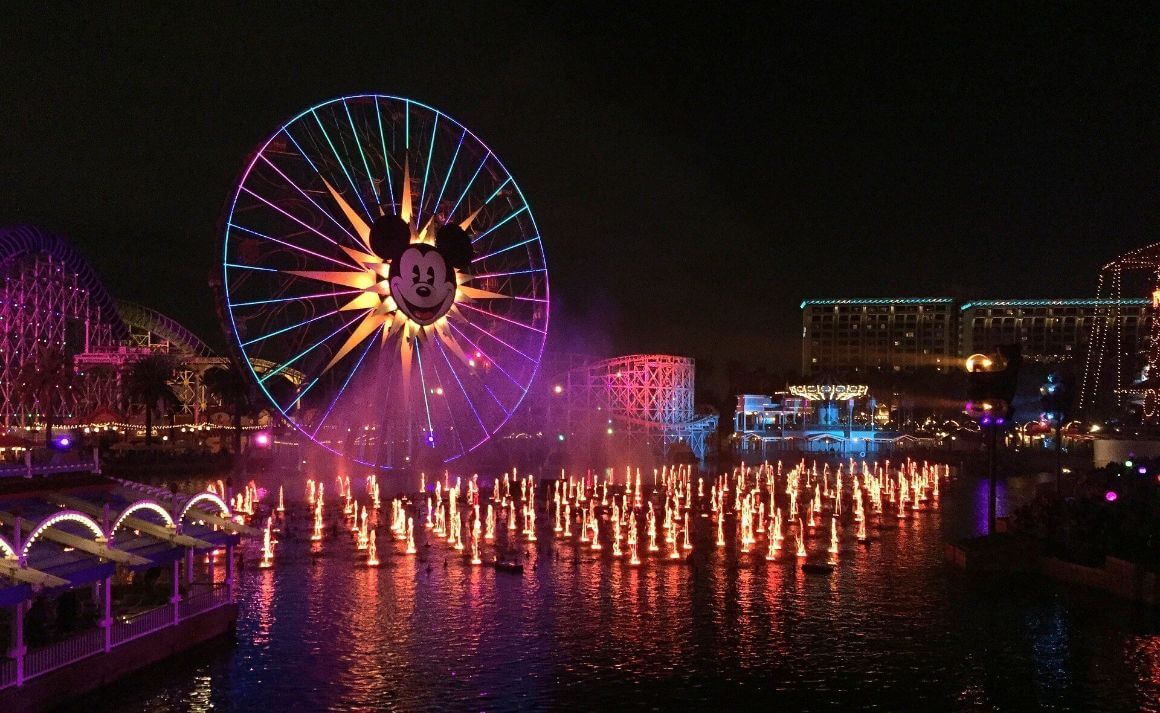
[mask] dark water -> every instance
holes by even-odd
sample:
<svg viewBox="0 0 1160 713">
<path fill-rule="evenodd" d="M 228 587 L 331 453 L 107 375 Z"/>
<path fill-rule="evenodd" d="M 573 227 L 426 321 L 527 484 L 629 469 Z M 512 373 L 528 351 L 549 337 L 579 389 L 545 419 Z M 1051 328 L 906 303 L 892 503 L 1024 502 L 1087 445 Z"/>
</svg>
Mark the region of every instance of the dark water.
<svg viewBox="0 0 1160 713">
<path fill-rule="evenodd" d="M 868 551 L 856 546 L 850 533 L 832 576 L 804 575 L 790 555 L 768 564 L 760 548 L 750 555 L 714 554 L 708 567 L 648 564 L 636 570 L 567 545 L 532 557 L 523 577 L 470 566 L 438 545 L 428 551 L 433 570 L 384 538 L 384 566 L 376 571 L 353 567 L 349 537 L 328 544 L 326 555 L 312 559 L 307 542 L 284 542 L 274 570 L 247 569 L 240 577 L 242 612 L 236 645 L 212 646 L 134 677 L 99 696 L 101 707 L 117 711 L 427 710 L 762 710 L 1160 710 L 1160 616 L 1100 595 L 1029 579 L 969 580 L 942 563 L 943 539 L 973 532 L 985 522 L 984 485 L 973 479 L 944 485 L 941 512 L 925 512 L 887 532 Z M 1030 479 L 1018 479 L 1002 494 L 1017 500 L 1034 486 Z M 824 550 L 824 538 L 811 542 L 812 550 Z"/>
</svg>

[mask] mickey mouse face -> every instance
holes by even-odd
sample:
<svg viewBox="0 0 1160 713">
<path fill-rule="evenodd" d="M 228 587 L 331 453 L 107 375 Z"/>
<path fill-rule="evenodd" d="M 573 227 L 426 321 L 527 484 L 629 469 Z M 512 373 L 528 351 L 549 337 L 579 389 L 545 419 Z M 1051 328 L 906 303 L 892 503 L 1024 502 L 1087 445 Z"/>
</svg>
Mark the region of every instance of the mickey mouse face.
<svg viewBox="0 0 1160 713">
<path fill-rule="evenodd" d="M 379 257 L 390 262 L 389 279 L 390 292 L 399 309 L 410 319 L 421 326 L 430 325 L 448 312 L 454 301 L 457 286 L 454 268 L 466 269 L 470 264 L 472 252 L 470 240 L 464 231 L 455 225 L 446 225 L 437 230 L 435 246 L 421 243 L 411 244 L 409 227 L 395 216 L 383 216 L 371 227 L 370 245 Z"/>
<path fill-rule="evenodd" d="M 415 244 L 407 248 L 392 264 L 390 284 L 391 294 L 399 308 L 411 319 L 421 325 L 429 325 L 448 312 L 455 296 L 456 286 L 453 274 L 444 257 L 436 248 L 423 244 Z"/>
</svg>

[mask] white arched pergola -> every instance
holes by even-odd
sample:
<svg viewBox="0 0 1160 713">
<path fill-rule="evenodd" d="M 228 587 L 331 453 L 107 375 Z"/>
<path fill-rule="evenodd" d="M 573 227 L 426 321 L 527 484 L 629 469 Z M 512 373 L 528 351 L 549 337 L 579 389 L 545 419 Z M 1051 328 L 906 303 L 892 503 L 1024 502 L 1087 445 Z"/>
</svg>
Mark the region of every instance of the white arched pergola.
<svg viewBox="0 0 1160 713">
<path fill-rule="evenodd" d="M 197 504 L 201 502 L 209 502 L 217 506 L 223 517 L 228 518 L 231 516 L 231 511 L 227 503 L 220 497 L 213 493 L 207 492 L 200 492 L 189 499 L 183 506 L 177 521 L 179 522 L 183 521 L 190 509 Z"/>
<path fill-rule="evenodd" d="M 144 499 L 135 502 L 126 507 L 118 516 L 109 529 L 109 536 L 112 537 L 125 520 L 136 512 L 144 510 L 150 511 L 159 515 L 164 521 L 165 525 L 171 528 L 175 526 L 175 521 L 167 510 L 159 502 L 149 499 Z"/>
<path fill-rule="evenodd" d="M 32 546 L 47 529 L 63 522 L 75 522 L 87 528 L 94 535 L 94 541 L 105 541 L 105 534 L 98 523 L 86 514 L 75 510 L 62 510 L 46 517 L 32 530 L 23 546 L 21 555 L 26 558 Z"/>
<path fill-rule="evenodd" d="M 13 546 L 0 535 L 0 558 L 17 559 L 18 554 Z"/>
</svg>

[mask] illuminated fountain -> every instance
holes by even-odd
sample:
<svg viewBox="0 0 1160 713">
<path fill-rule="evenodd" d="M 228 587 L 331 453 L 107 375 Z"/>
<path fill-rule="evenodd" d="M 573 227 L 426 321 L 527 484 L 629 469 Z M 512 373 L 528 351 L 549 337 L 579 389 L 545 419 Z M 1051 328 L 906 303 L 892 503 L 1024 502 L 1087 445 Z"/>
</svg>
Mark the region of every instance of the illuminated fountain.
<svg viewBox="0 0 1160 713">
<path fill-rule="evenodd" d="M 375 567 L 379 566 L 380 562 L 377 556 L 376 532 L 372 530 L 369 536 L 366 565 L 368 566 Z"/>
<path fill-rule="evenodd" d="M 479 543 L 481 530 L 481 526 L 478 517 L 473 518 L 471 544 L 471 565 L 482 565 L 482 560 L 480 554 L 480 545 Z"/>
<path fill-rule="evenodd" d="M 465 548 L 462 537 L 462 524 L 460 515 L 457 511 L 452 514 L 448 537 L 448 544 L 453 544 L 453 548 L 457 551 L 463 551 Z"/>
<path fill-rule="evenodd" d="M 839 542 L 837 526 L 837 517 L 832 517 L 831 520 L 830 544 L 828 550 L 829 554 L 837 554 L 839 551 Z"/>
<path fill-rule="evenodd" d="M 315 503 L 314 514 L 313 531 L 311 537 L 311 541 L 320 542 L 323 538 L 323 500 L 321 496 L 321 486 L 320 484 L 318 496 Z"/>
<path fill-rule="evenodd" d="M 277 511 L 280 514 L 284 514 L 285 511 L 283 486 L 279 484 L 279 489 Z"/>
<path fill-rule="evenodd" d="M 356 549 L 359 551 L 365 551 L 368 547 L 369 542 L 367 520 L 366 513 L 364 508 L 360 526 L 359 527 L 356 539 Z"/>
<path fill-rule="evenodd" d="M 416 554 L 417 551 L 414 538 L 414 520 L 412 516 L 407 521 L 406 547 L 405 554 Z M 374 533 L 372 530 L 371 537 L 371 543 L 373 546 L 374 538 Z"/>
<path fill-rule="evenodd" d="M 599 538 L 599 520 L 595 512 L 596 504 L 594 500 L 591 504 L 592 513 L 588 519 L 591 530 L 591 550 L 596 551 L 603 549 Z"/>
<path fill-rule="evenodd" d="M 629 522 L 628 541 L 629 552 L 630 558 L 628 563 L 632 566 L 639 566 L 640 562 L 637 545 L 637 524 L 635 514 L 630 514 Z"/>
<path fill-rule="evenodd" d="M 692 545 L 690 537 L 689 514 L 685 512 L 684 519 L 684 538 L 682 546 L 684 550 L 692 550 Z"/>
<path fill-rule="evenodd" d="M 265 569 L 272 567 L 273 563 L 272 525 L 272 518 L 268 518 L 266 527 L 263 532 L 263 536 L 262 557 L 258 567 Z"/>
<path fill-rule="evenodd" d="M 621 557 L 623 553 L 620 545 L 621 535 L 621 525 L 618 505 L 613 504 L 612 509 L 611 528 L 612 550 L 611 554 L 615 558 Z"/>
<path fill-rule="evenodd" d="M 805 531 L 804 524 L 799 517 L 798 525 L 797 544 L 797 549 L 796 556 L 799 558 L 804 558 L 808 555 L 804 545 L 805 537 Z"/>
</svg>

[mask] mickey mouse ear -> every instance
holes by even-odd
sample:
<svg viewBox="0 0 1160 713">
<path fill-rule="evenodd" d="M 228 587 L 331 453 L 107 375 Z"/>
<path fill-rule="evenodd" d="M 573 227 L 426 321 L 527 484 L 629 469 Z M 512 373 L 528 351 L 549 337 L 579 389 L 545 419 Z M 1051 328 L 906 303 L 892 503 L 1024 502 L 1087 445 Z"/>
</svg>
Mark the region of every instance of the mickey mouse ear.
<svg viewBox="0 0 1160 713">
<path fill-rule="evenodd" d="M 369 237 L 371 250 L 379 257 L 386 261 L 394 261 L 409 246 L 411 238 L 409 226 L 399 217 L 391 214 L 387 214 L 377 219 L 371 227 Z"/>
<path fill-rule="evenodd" d="M 456 268 L 466 268 L 470 265 L 473 252 L 470 239 L 464 230 L 454 223 L 450 223 L 443 226 L 437 231 L 435 244 L 449 265 Z"/>
</svg>

